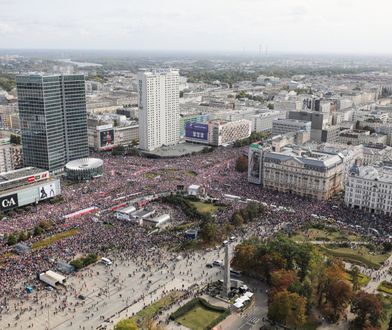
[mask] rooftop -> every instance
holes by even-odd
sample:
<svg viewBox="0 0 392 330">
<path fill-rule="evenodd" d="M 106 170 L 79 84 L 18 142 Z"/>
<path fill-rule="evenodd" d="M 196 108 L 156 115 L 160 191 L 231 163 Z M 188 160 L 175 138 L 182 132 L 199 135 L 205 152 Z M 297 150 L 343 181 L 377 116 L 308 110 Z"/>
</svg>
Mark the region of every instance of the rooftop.
<svg viewBox="0 0 392 330">
<path fill-rule="evenodd" d="M 4 172 L 0 173 L 0 183 L 6 182 L 12 180 L 21 178 L 31 176 L 45 172 L 46 172 L 46 170 L 33 167 L 26 167 L 24 168 L 15 170 L 7 172 Z"/>
<path fill-rule="evenodd" d="M 66 164 L 66 169 L 73 170 L 81 170 L 97 168 L 103 165 L 103 161 L 102 159 L 94 158 L 82 158 L 84 159 L 79 159 L 71 161 Z"/>
</svg>

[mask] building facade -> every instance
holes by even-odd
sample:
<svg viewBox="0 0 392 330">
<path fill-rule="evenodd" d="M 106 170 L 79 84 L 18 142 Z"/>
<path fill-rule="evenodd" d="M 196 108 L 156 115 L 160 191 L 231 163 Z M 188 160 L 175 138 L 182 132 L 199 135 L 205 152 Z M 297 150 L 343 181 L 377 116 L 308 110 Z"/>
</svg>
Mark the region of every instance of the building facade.
<svg viewBox="0 0 392 330">
<path fill-rule="evenodd" d="M 10 144 L 10 139 L 6 138 L 4 139 L 0 139 L 0 173 L 6 172 L 18 169 L 22 166 L 22 149 L 21 145 Z"/>
<path fill-rule="evenodd" d="M 85 90 L 84 75 L 72 75 L 68 76 L 56 75 L 23 75 L 16 77 L 20 121 L 23 150 L 23 161 L 25 166 L 33 166 L 53 171 L 62 171 L 66 162 L 75 159 L 87 157 L 89 153 L 88 148 Z"/>
<path fill-rule="evenodd" d="M 372 213 L 380 213 L 390 215 L 392 214 L 392 162 L 388 162 L 372 166 L 359 167 L 358 165 L 354 165 L 351 169 L 348 177 L 345 189 L 345 202 L 347 206 L 357 209 L 360 209 Z"/>
<path fill-rule="evenodd" d="M 347 144 L 357 145 L 364 144 L 384 144 L 384 146 L 387 142 L 387 135 L 373 133 L 371 135 L 370 131 L 360 130 L 346 130 L 340 133 L 339 132 L 338 143 Z"/>
<path fill-rule="evenodd" d="M 179 72 L 176 70 L 143 70 L 138 73 L 139 105 L 139 134 L 140 148 L 143 150 L 153 150 L 163 146 L 176 145 L 179 140 Z"/>
<path fill-rule="evenodd" d="M 273 136 L 278 135 L 283 135 L 287 133 L 295 132 L 301 130 L 311 133 L 311 122 L 309 121 L 304 121 L 288 119 L 276 119 L 278 120 L 273 120 L 272 125 L 272 134 Z"/>
<path fill-rule="evenodd" d="M 230 122 L 221 121 L 217 120 L 215 121 L 210 121 L 208 125 L 208 140 L 210 145 L 217 146 L 228 144 L 235 142 L 235 141 L 244 139 L 250 136 L 251 132 L 251 122 L 247 120 L 244 119 L 236 121 Z"/>
<path fill-rule="evenodd" d="M 344 164 L 342 158 L 338 155 L 321 152 L 298 149 L 285 148 L 280 152 L 273 152 L 270 147 L 264 147 L 252 145 L 249 150 L 249 156 L 248 181 L 253 183 L 260 184 L 265 188 L 268 189 L 291 193 L 320 200 L 326 200 L 332 197 L 336 193 L 343 189 L 344 173 Z"/>
</svg>

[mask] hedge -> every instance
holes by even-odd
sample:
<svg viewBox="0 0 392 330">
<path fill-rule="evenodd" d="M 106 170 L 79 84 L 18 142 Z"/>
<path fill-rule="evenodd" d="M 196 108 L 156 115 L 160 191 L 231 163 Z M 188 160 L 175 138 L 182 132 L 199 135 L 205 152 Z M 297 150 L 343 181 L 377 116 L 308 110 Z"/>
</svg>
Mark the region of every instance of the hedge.
<svg viewBox="0 0 392 330">
<path fill-rule="evenodd" d="M 199 304 L 199 299 L 201 298 L 197 298 L 190 301 L 183 306 L 178 309 L 173 313 L 170 315 L 170 319 L 173 320 L 174 320 L 180 317 L 188 312 L 192 309 L 198 304 Z"/>
</svg>

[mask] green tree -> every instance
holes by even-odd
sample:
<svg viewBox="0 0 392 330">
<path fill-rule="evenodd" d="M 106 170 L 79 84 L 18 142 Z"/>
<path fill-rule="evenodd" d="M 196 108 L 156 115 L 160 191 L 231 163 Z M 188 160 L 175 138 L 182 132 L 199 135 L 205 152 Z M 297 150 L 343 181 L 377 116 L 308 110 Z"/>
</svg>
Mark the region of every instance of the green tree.
<svg viewBox="0 0 392 330">
<path fill-rule="evenodd" d="M 216 225 L 214 219 L 204 220 L 203 222 L 200 229 L 200 235 L 204 242 L 205 241 L 207 243 L 212 243 L 215 241 L 217 233 L 217 230 Z"/>
<path fill-rule="evenodd" d="M 17 236 L 14 232 L 13 234 L 9 235 L 7 241 L 7 245 L 11 246 L 16 244 L 17 242 Z"/>
<path fill-rule="evenodd" d="M 359 288 L 359 279 L 360 271 L 358 267 L 357 266 L 353 266 L 350 273 L 351 275 L 351 280 L 353 287 L 353 291 L 356 292 Z"/>
<path fill-rule="evenodd" d="M 240 212 L 237 211 L 233 213 L 232 217 L 232 221 L 231 221 L 233 225 L 238 226 L 242 226 L 244 224 L 244 220 Z"/>
<path fill-rule="evenodd" d="M 83 260 L 81 258 L 77 258 L 79 259 L 76 259 L 70 262 L 70 265 L 74 266 L 76 270 L 79 270 L 83 268 L 84 266 Z"/>
<path fill-rule="evenodd" d="M 20 145 L 21 143 L 21 137 L 19 135 L 11 134 L 10 137 L 10 142 L 11 144 Z"/>
<path fill-rule="evenodd" d="M 116 156 L 123 155 L 124 155 L 125 151 L 125 147 L 121 145 L 117 145 L 112 148 L 112 155 Z"/>
<path fill-rule="evenodd" d="M 33 232 L 33 236 L 38 236 L 42 234 L 43 232 L 44 234 L 44 230 L 43 228 L 39 226 L 35 226 Z"/>
<path fill-rule="evenodd" d="M 303 281 L 308 273 L 308 272 L 310 268 L 310 264 L 313 257 L 312 252 L 313 251 L 311 246 L 307 244 L 302 244 L 304 245 L 297 245 L 297 252 L 295 257 L 295 261 L 299 269 L 299 276 L 301 281 Z"/>
<path fill-rule="evenodd" d="M 19 242 L 26 241 L 28 238 L 27 234 L 25 233 L 27 232 L 21 231 L 19 234 L 17 241 Z"/>
<path fill-rule="evenodd" d="M 139 329 L 135 323 L 132 319 L 124 319 L 117 323 L 114 328 L 116 330 L 137 330 Z"/>
<path fill-rule="evenodd" d="M 272 320 L 290 326 L 297 327 L 303 325 L 306 321 L 306 299 L 300 296 L 296 293 L 291 293 L 286 290 L 276 293 L 272 299 L 272 301 L 268 307 L 268 317 Z"/>
<path fill-rule="evenodd" d="M 274 108 L 274 104 L 272 103 L 268 103 L 267 105 L 268 109 L 269 109 L 273 110 Z"/>
</svg>

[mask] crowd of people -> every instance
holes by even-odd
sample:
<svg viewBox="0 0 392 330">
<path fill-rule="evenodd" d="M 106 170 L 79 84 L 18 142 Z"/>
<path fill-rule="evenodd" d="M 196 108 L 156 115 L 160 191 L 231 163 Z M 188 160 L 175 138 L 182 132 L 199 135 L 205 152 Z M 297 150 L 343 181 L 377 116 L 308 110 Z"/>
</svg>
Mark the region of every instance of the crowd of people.
<svg viewBox="0 0 392 330">
<path fill-rule="evenodd" d="M 169 230 L 164 230 L 154 235 L 148 235 L 148 229 L 115 219 L 113 215 L 113 207 L 125 202 L 129 203 L 137 195 L 139 199 L 145 196 L 163 192 L 174 192 L 181 186 L 187 187 L 192 184 L 203 186 L 208 196 L 222 200 L 228 206 L 217 213 L 217 223 L 227 222 L 235 210 L 244 206 L 237 200 L 224 199 L 224 193 L 239 196 L 242 200 L 249 199 L 261 201 L 269 205 L 285 206 L 291 212 L 268 212 L 262 220 L 263 226 L 258 223 L 253 223 L 243 228 L 233 229 L 238 236 L 271 234 L 271 229 L 276 230 L 293 231 L 304 225 L 313 214 L 334 219 L 337 225 L 357 231 L 365 235 L 375 235 L 375 231 L 369 232 L 369 227 L 377 230 L 379 235 L 372 238 L 380 241 L 387 240 L 392 230 L 390 219 L 381 215 L 366 214 L 360 211 L 346 208 L 341 201 L 317 201 L 294 195 L 264 190 L 260 186 L 248 183 L 246 175 L 235 170 L 235 163 L 243 148 L 217 148 L 214 152 L 187 156 L 174 159 L 153 159 L 129 156 L 113 156 L 109 154 L 96 155 L 104 160 L 105 174 L 100 178 L 86 182 L 76 183 L 62 182 L 62 201 L 55 204 L 44 202 L 31 209 L 21 211 L 0 221 L 0 233 L 8 235 L 16 232 L 31 230 L 42 221 L 49 221 L 54 224 L 48 232 L 25 241 L 29 245 L 70 228 L 77 228 L 77 233 L 71 237 L 56 241 L 52 244 L 24 254 L 15 254 L 13 246 L 8 246 L 6 241 L 0 242 L 0 312 L 11 312 L 18 308 L 18 299 L 27 299 L 26 286 L 43 287 L 36 279 L 37 274 L 49 269 L 55 269 L 59 261 L 70 262 L 75 256 L 91 253 L 115 253 L 117 258 L 159 264 L 167 256 L 165 248 L 180 244 L 184 236 Z M 186 223 L 187 219 L 184 213 L 174 207 L 160 206 L 155 202 L 154 208 L 163 213 L 170 213 L 176 223 Z M 87 215 L 64 220 L 64 216 L 94 205 L 99 211 L 97 215 Z M 98 217 L 99 221 L 92 220 Z"/>
</svg>

